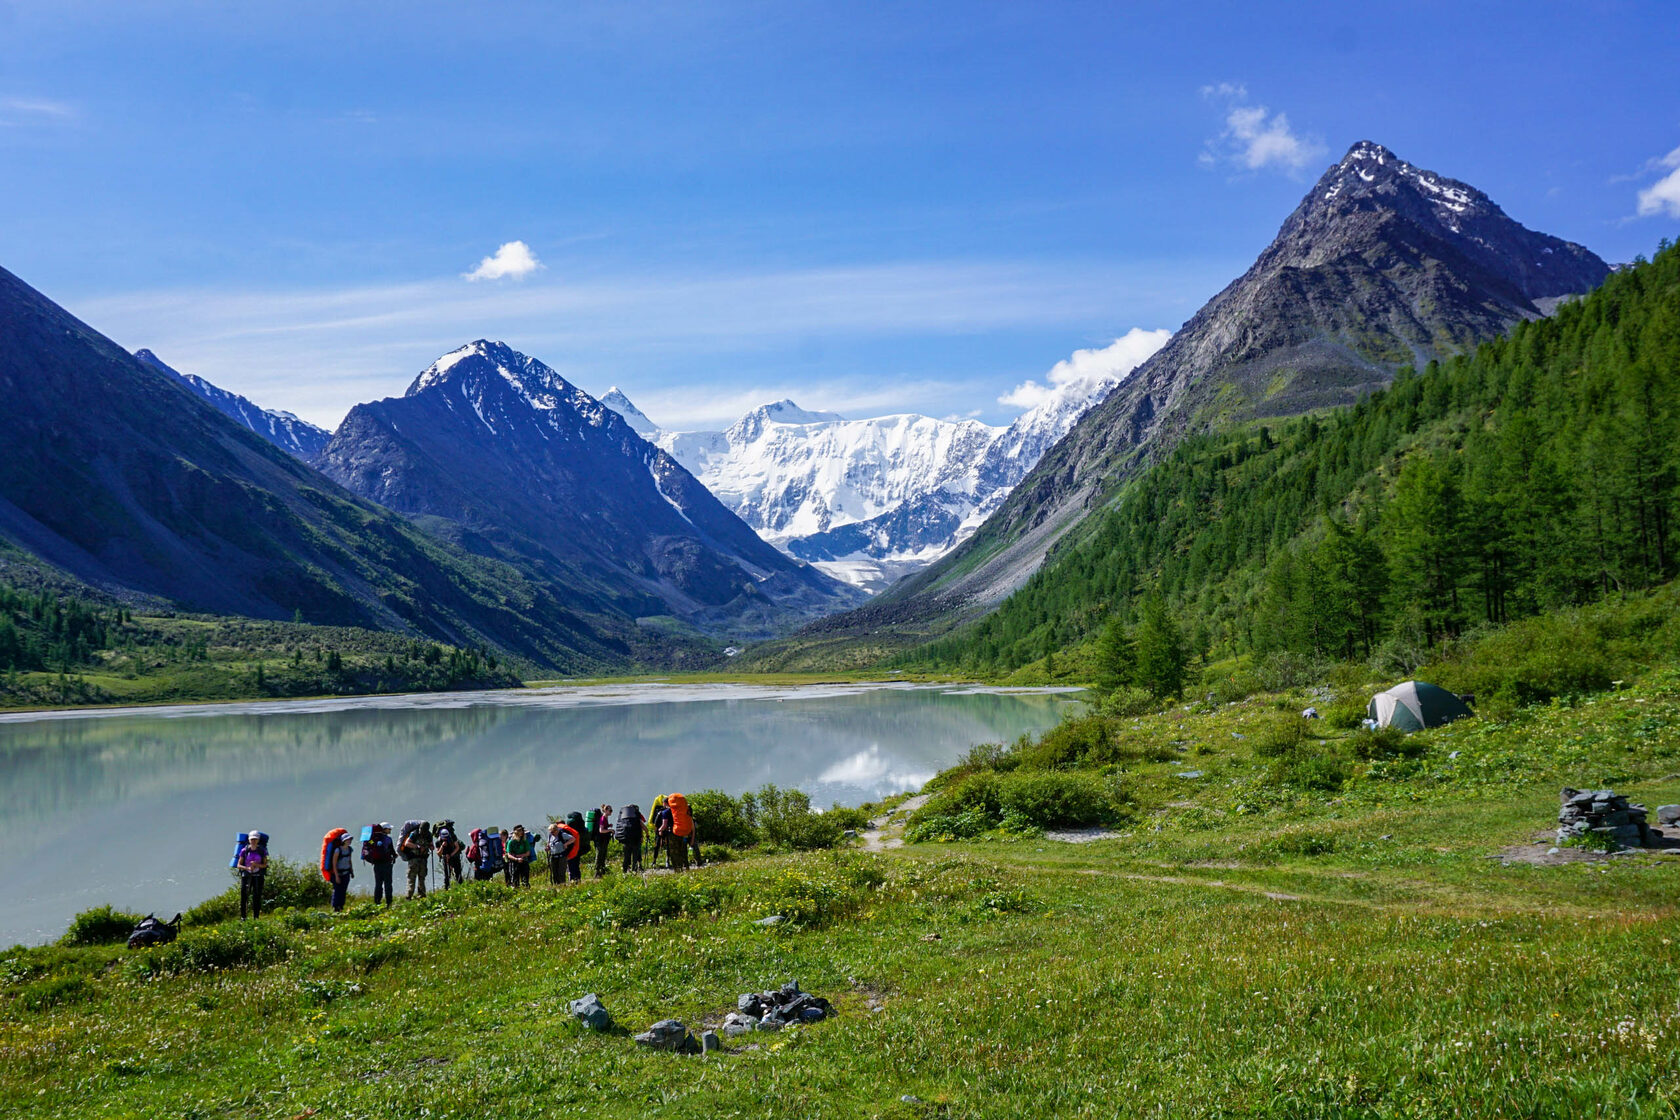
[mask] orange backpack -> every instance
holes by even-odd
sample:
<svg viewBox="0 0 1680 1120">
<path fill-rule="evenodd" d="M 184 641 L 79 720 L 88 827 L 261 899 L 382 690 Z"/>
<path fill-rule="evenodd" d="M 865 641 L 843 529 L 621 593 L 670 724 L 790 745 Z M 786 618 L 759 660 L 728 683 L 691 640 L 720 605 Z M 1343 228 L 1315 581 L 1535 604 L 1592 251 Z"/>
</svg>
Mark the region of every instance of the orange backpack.
<svg viewBox="0 0 1680 1120">
<path fill-rule="evenodd" d="M 326 833 L 322 844 L 320 866 L 320 872 L 324 880 L 331 882 L 333 877 L 334 851 L 338 844 L 347 840 L 349 836 L 348 831 L 342 828 L 336 828 Z"/>
<path fill-rule="evenodd" d="M 672 793 L 667 798 L 666 803 L 672 814 L 673 821 L 672 830 L 675 835 L 686 837 L 692 834 L 693 828 L 693 819 L 686 797 L 679 793 Z"/>
</svg>

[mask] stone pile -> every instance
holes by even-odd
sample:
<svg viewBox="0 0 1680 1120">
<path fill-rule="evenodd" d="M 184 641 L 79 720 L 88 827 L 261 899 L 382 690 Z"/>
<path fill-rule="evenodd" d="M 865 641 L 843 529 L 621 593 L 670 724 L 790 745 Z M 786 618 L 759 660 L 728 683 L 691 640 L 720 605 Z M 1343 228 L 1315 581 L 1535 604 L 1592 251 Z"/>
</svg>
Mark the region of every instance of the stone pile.
<svg viewBox="0 0 1680 1120">
<path fill-rule="evenodd" d="M 826 999 L 801 991 L 797 981 L 790 981 L 778 990 L 743 994 L 738 998 L 736 1011 L 727 1015 L 721 1027 L 725 1035 L 734 1036 L 754 1031 L 774 1031 L 793 1024 L 816 1022 L 832 1016 L 835 1010 Z"/>
<path fill-rule="evenodd" d="M 1623 848 L 1650 848 L 1659 846 L 1663 835 L 1648 826 L 1646 808 L 1608 790 L 1581 791 L 1566 787 L 1562 790 L 1557 839 L 1560 844 L 1586 836 L 1598 836 Z"/>
</svg>

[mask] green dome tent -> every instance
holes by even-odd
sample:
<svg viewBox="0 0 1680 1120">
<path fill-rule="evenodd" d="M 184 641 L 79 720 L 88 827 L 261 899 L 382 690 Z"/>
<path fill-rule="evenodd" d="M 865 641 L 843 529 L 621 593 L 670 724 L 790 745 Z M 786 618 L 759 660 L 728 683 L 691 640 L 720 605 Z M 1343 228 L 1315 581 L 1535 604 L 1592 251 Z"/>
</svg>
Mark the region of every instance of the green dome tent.
<svg viewBox="0 0 1680 1120">
<path fill-rule="evenodd" d="M 1457 719 L 1474 715 L 1468 706 L 1456 695 L 1436 685 L 1425 682 L 1407 681 L 1373 697 L 1368 706 L 1368 716 L 1380 727 L 1393 726 L 1408 733 L 1443 725 Z"/>
</svg>

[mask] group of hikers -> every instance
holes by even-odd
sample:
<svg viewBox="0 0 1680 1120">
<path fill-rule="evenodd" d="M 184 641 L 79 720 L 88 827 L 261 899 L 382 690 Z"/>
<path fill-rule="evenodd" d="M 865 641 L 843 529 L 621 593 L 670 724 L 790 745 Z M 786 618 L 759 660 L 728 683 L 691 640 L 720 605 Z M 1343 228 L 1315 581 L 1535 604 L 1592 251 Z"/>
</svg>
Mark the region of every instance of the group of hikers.
<svg viewBox="0 0 1680 1120">
<path fill-rule="evenodd" d="M 509 829 L 493 826 L 473 828 L 463 842 L 454 820 L 408 820 L 395 832 L 388 821 L 363 827 L 359 845 L 360 860 L 372 868 L 375 902 L 391 906 L 394 896 L 394 867 L 399 859 L 406 865 L 407 898 L 425 897 L 433 864 L 442 872 L 444 888 L 463 881 L 468 867 L 475 881 L 489 881 L 500 875 L 510 887 L 529 887 L 531 867 L 539 854 L 545 854 L 550 881 L 555 885 L 581 881 L 583 860 L 594 850 L 594 878 L 606 875 L 610 844 L 620 844 L 622 872 L 643 872 L 644 845 L 651 832 L 654 868 L 663 854 L 670 869 L 680 871 L 702 861 L 696 824 L 685 795 L 675 792 L 655 799 L 649 816 L 633 803 L 614 811 L 610 803 L 552 820 L 545 830 L 529 830 L 520 823 Z M 241 884 L 241 917 L 260 917 L 267 864 L 268 835 L 258 829 L 238 834 L 233 862 Z M 330 830 L 321 841 L 320 873 L 332 889 L 332 910 L 343 910 L 359 849 L 350 831 L 342 827 Z"/>
</svg>

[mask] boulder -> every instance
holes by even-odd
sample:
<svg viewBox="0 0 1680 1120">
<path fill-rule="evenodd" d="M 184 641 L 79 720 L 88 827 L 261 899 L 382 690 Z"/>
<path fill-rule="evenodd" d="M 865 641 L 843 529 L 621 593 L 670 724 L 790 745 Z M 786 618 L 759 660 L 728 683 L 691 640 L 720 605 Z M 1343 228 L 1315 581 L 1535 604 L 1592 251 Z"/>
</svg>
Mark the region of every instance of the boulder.
<svg viewBox="0 0 1680 1120">
<path fill-rule="evenodd" d="M 569 1002 L 568 1007 L 571 1014 L 587 1028 L 598 1031 L 604 1031 L 613 1027 L 613 1020 L 597 994 L 591 993 Z"/>
<path fill-rule="evenodd" d="M 721 1041 L 716 1031 L 707 1030 L 702 1033 L 700 1041 L 703 1053 L 722 1050 Z"/>
<path fill-rule="evenodd" d="M 738 1012 L 731 1012 L 725 1016 L 721 1028 L 723 1035 L 730 1037 L 735 1037 L 750 1033 L 757 1028 L 759 1021 L 756 1017 Z"/>
<path fill-rule="evenodd" d="M 1680 824 L 1680 804 L 1671 804 L 1658 807 L 1656 811 L 1657 820 L 1660 825 L 1673 825 Z"/>
<path fill-rule="evenodd" d="M 699 1044 L 689 1032 L 684 1023 L 678 1020 L 669 1019 L 656 1022 L 646 1031 L 634 1036 L 634 1041 L 651 1049 L 662 1051 L 689 1054 L 702 1052 Z"/>
</svg>

